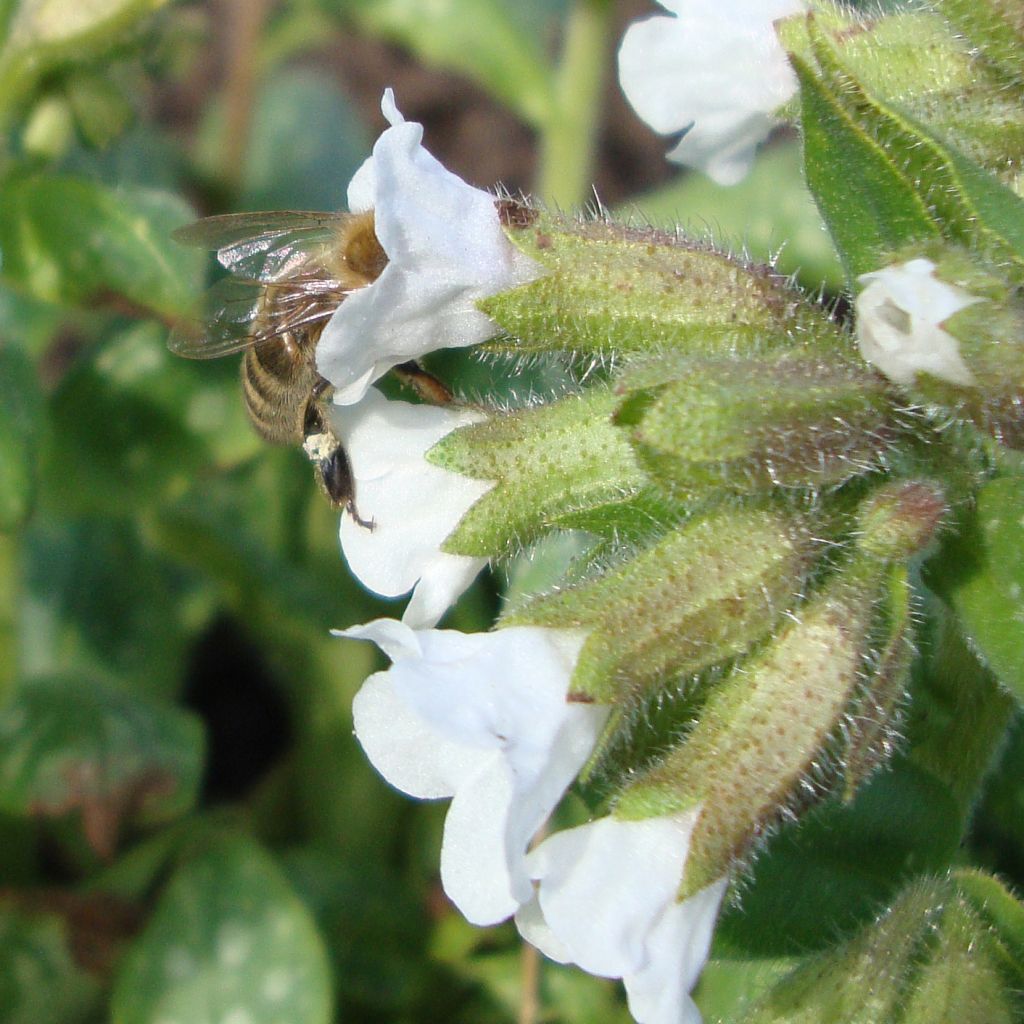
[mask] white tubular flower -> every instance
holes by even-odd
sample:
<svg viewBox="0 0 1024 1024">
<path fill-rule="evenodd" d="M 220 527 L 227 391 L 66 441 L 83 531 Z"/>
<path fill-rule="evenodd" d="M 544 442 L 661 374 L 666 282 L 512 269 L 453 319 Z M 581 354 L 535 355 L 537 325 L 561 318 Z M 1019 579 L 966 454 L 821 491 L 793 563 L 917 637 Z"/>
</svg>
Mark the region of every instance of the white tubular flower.
<svg viewBox="0 0 1024 1024">
<path fill-rule="evenodd" d="M 775 122 L 774 113 L 796 93 L 797 82 L 774 30 L 773 21 L 805 9 L 801 0 L 658 0 L 672 15 L 658 15 L 631 25 L 619 49 L 619 75 L 621 87 L 637 114 L 660 134 L 686 133 L 667 155 L 670 160 L 699 169 L 721 185 L 735 184 L 747 174 L 757 145 L 766 138 Z"/>
<path fill-rule="evenodd" d="M 530 281 L 540 272 L 534 263 L 514 248 L 503 233 L 493 196 L 474 188 L 450 172 L 422 147 L 422 125 L 404 120 L 389 88 L 382 99 L 382 111 L 391 125 L 378 139 L 371 155 L 348 185 L 348 204 L 353 213 L 374 209 L 375 231 L 389 261 L 377 281 L 349 295 L 328 322 L 316 350 L 318 371 L 335 386 L 335 402 L 348 405 L 360 400 L 370 385 L 394 366 L 441 348 L 469 346 L 490 338 L 498 329 L 476 306 L 478 300 Z"/>
<path fill-rule="evenodd" d="M 341 545 L 351 571 L 369 590 L 392 599 L 413 591 L 402 620 L 414 628 L 433 626 L 472 582 L 487 560 L 443 552 L 440 547 L 470 506 L 491 488 L 494 482 L 472 479 L 433 465 L 424 458 L 426 452 L 453 429 L 484 418 L 476 411 L 389 401 L 375 389 L 370 389 L 361 402 L 353 406 L 334 406 L 330 412 L 333 430 L 346 449 L 353 478 L 356 511 L 363 521 L 372 523 L 372 528 L 357 523 L 349 513 L 342 514 L 340 528 Z"/>
<path fill-rule="evenodd" d="M 448 896 L 471 923 L 485 925 L 504 920 L 533 895 L 526 867 L 526 848 L 592 752 L 609 710 L 605 707 L 567 701 L 568 684 L 584 635 L 577 632 L 536 627 L 513 627 L 477 634 L 432 630 L 414 631 L 394 620 L 382 619 L 338 634 L 373 641 L 394 661 L 390 669 L 370 676 L 357 695 L 353 706 L 356 734 L 373 765 L 395 787 L 418 798 L 453 797 L 445 822 L 440 876 Z"/>
<path fill-rule="evenodd" d="M 862 356 L 897 384 L 911 384 L 918 373 L 926 373 L 953 384 L 971 386 L 975 378 L 960 355 L 958 340 L 943 328 L 944 321 L 960 310 L 982 300 L 958 287 L 939 280 L 934 274 L 936 265 L 928 259 L 918 258 L 860 276 L 858 280 L 867 285 L 855 301 L 857 339 Z"/>
<path fill-rule="evenodd" d="M 592 974 L 624 980 L 631 1015 L 641 1024 L 700 1024 L 701 1016 L 690 995 L 706 960 L 720 903 L 727 884 L 723 878 L 680 903 L 677 898 L 697 811 L 679 815 L 631 821 L 610 817 L 555 834 L 542 842 L 528 857 L 529 874 L 538 882 L 535 900 L 522 908 L 515 918 L 522 936 L 555 961 L 575 963 Z"/>
</svg>

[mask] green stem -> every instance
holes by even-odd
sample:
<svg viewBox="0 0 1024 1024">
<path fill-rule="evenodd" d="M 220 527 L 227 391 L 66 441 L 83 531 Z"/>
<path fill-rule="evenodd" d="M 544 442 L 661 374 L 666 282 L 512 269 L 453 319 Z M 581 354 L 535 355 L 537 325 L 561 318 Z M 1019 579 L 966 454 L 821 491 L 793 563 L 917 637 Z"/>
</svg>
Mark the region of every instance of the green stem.
<svg viewBox="0 0 1024 1024">
<path fill-rule="evenodd" d="M 601 112 L 606 69 L 608 65 L 612 7 L 609 0 L 575 0 L 567 21 L 565 43 L 556 79 L 554 103 L 541 133 L 540 162 L 537 192 L 548 204 L 565 209 L 579 207 L 589 194 Z"/>
</svg>

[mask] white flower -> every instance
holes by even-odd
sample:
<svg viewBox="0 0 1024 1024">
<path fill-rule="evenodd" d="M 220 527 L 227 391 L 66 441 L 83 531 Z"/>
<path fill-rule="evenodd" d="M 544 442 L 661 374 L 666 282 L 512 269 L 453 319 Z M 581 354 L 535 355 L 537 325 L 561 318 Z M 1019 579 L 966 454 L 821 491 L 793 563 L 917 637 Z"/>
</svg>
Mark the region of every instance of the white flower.
<svg viewBox="0 0 1024 1024">
<path fill-rule="evenodd" d="M 629 26 L 619 50 L 620 87 L 639 116 L 662 134 L 686 133 L 667 155 L 670 160 L 702 170 L 718 184 L 731 185 L 742 179 L 751 165 L 756 147 L 769 133 L 775 122 L 774 113 L 794 94 L 798 85 L 773 27 L 774 21 L 803 9 L 802 0 L 658 0 L 673 16 L 657 15 Z"/>
<path fill-rule="evenodd" d="M 370 676 L 357 695 L 353 707 L 356 734 L 373 765 L 395 787 L 418 798 L 453 797 L 445 822 L 440 874 L 446 893 L 470 922 L 489 925 L 508 917 L 533 894 L 525 863 L 526 848 L 589 756 L 609 712 L 606 707 L 567 701 L 568 683 L 584 636 L 578 632 L 534 627 L 513 627 L 475 634 L 433 630 L 414 631 L 394 620 L 382 619 L 338 634 L 373 641 L 394 661 L 390 669 Z"/>
<path fill-rule="evenodd" d="M 631 822 L 610 816 L 554 835 L 543 841 L 528 857 L 529 874 L 538 882 L 535 901 L 522 907 L 515 920 L 524 937 L 552 959 L 574 963 L 598 976 L 623 978 L 632 1015 L 641 1024 L 699 1024 L 701 1017 L 689 994 L 705 964 L 726 880 L 716 881 L 685 901 L 676 901 L 697 811 Z"/>
<path fill-rule="evenodd" d="M 934 276 L 935 264 L 923 257 L 860 276 L 857 280 L 868 285 L 855 300 L 857 338 L 862 356 L 897 384 L 911 384 L 917 373 L 924 372 L 954 384 L 969 386 L 974 383 L 973 375 L 960 356 L 958 339 L 943 329 L 943 323 L 959 310 L 983 300 Z"/>
<path fill-rule="evenodd" d="M 539 268 L 511 244 L 503 233 L 493 196 L 472 187 L 447 170 L 421 146 L 423 126 L 403 120 L 390 89 L 383 95 L 382 110 L 391 126 L 378 138 L 371 156 L 353 177 L 348 190 L 349 209 L 356 212 L 374 209 L 376 233 L 389 261 L 377 281 L 349 295 L 328 322 L 316 350 L 318 371 L 335 386 L 334 400 L 344 405 L 358 402 L 371 384 L 396 365 L 441 348 L 469 346 L 494 335 L 498 327 L 476 307 L 476 301 L 536 278 Z"/>
<path fill-rule="evenodd" d="M 356 511 L 362 521 L 372 523 L 372 529 L 358 523 L 347 513 L 341 516 L 340 535 L 342 548 L 351 571 L 369 589 L 384 597 L 396 597 L 413 592 L 402 620 L 414 628 L 433 626 L 475 578 L 487 560 L 443 552 L 440 547 L 470 506 L 493 486 L 493 482 L 468 478 L 426 462 L 425 453 L 454 428 L 483 419 L 483 415 L 471 409 L 428 406 L 388 400 L 372 387 L 357 405 L 331 407 L 332 428 L 346 449 L 353 478 Z"/>
</svg>

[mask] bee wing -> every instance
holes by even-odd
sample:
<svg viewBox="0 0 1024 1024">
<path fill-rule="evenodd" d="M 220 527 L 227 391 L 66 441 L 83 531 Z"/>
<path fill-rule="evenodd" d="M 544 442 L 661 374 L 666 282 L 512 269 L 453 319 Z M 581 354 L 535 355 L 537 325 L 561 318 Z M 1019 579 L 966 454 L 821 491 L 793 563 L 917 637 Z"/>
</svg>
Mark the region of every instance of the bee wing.
<svg viewBox="0 0 1024 1024">
<path fill-rule="evenodd" d="M 206 311 L 199 320 L 183 320 L 173 328 L 167 346 L 176 354 L 193 359 L 211 359 L 231 354 L 271 339 L 289 331 L 308 329 L 330 318 L 346 293 L 339 281 L 312 272 L 272 286 L 256 280 L 227 277 L 215 283 L 205 294 Z M 266 299 L 267 290 L 274 292 L 272 302 Z"/>
<path fill-rule="evenodd" d="M 220 215 L 207 218 L 175 231 L 173 237 L 183 244 L 215 250 L 220 264 L 237 276 L 255 281 L 274 282 L 290 275 L 305 263 L 307 256 L 330 243 L 339 223 L 350 214 L 301 211 L 277 211 Z"/>
<path fill-rule="evenodd" d="M 175 325 L 168 339 L 168 348 L 177 355 L 195 359 L 212 359 L 241 351 L 264 339 L 252 323 L 259 316 L 265 286 L 261 282 L 236 278 L 224 278 L 209 289 L 206 295 L 207 312 L 204 317 L 196 320 L 184 320 Z"/>
</svg>

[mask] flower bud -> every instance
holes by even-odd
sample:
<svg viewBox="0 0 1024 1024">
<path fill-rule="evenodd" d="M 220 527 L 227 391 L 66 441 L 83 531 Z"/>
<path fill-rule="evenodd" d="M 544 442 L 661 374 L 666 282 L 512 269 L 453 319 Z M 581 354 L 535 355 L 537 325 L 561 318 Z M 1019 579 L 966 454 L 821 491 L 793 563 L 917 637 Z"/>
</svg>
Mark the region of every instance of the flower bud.
<svg viewBox="0 0 1024 1024">
<path fill-rule="evenodd" d="M 969 420 L 1013 448 L 1024 444 L 1024 419 L 1020 411 L 1024 398 L 1024 307 L 1003 275 L 962 250 L 935 244 L 916 254 L 908 253 L 886 268 L 860 277 L 866 286 L 856 300 L 858 339 L 863 356 L 893 381 L 906 387 L 917 401 L 937 407 L 945 418 L 952 414 Z"/>
<path fill-rule="evenodd" d="M 626 371 L 617 388 L 626 396 L 616 415 L 616 423 L 627 428 L 638 455 L 649 472 L 670 492 L 693 493 L 709 487 L 749 493 L 773 487 L 820 487 L 833 485 L 876 467 L 895 434 L 894 413 L 882 382 L 852 363 L 834 355 L 792 350 L 730 359 L 688 360 L 674 353 L 652 357 Z"/>
<path fill-rule="evenodd" d="M 935 482 L 911 480 L 892 483 L 879 488 L 863 503 L 857 514 L 859 530 L 858 546 L 861 551 L 885 561 L 896 561 L 912 557 L 928 545 L 938 529 L 947 510 L 942 489 Z"/>
<path fill-rule="evenodd" d="M 780 816 L 801 790 L 800 803 L 806 802 L 806 791 L 862 679 L 870 650 L 874 612 L 884 572 L 863 560 L 856 560 L 798 612 L 798 616 L 767 647 L 737 666 L 725 679 L 715 684 L 694 728 L 657 766 L 622 792 L 615 813 L 628 819 L 681 812 L 700 804 L 680 896 L 686 898 L 729 871 L 754 839 Z"/>
<path fill-rule="evenodd" d="M 821 308 L 807 301 L 782 275 L 716 251 L 708 245 L 648 228 L 633 228 L 600 221 L 572 221 L 513 204 L 506 208 L 506 232 L 514 244 L 546 273 L 533 283 L 483 299 L 478 306 L 507 332 L 509 339 L 490 343 L 519 352 L 527 350 L 559 350 L 582 353 L 630 353 L 671 349 L 708 354 L 768 349 L 810 338 L 828 348 L 843 344 L 840 330 Z"/>
<path fill-rule="evenodd" d="M 694 672 L 743 651 L 767 633 L 801 592 L 813 553 L 813 538 L 807 522 L 772 511 L 726 507 L 671 531 L 657 543 L 599 577 L 537 599 L 509 618 L 515 623 L 589 629 L 571 683 L 571 692 L 579 698 L 606 703 L 635 699 L 666 678 Z"/>
</svg>

